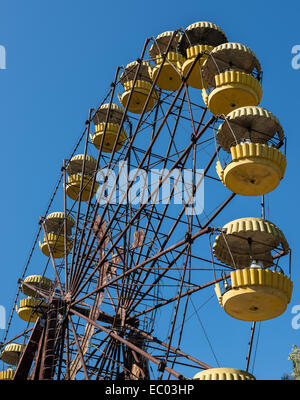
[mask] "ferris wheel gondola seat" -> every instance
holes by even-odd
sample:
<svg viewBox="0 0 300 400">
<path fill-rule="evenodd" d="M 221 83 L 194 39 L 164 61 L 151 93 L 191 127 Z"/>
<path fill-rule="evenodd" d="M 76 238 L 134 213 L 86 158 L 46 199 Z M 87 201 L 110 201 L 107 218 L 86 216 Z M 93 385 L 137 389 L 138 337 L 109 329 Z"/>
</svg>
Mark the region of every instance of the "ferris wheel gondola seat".
<svg viewBox="0 0 300 400">
<path fill-rule="evenodd" d="M 158 95 L 156 90 L 153 86 L 153 83 L 151 77 L 151 71 L 152 67 L 150 63 L 145 61 L 134 61 L 127 65 L 120 77 L 120 81 L 124 89 L 122 94 L 118 93 L 118 97 L 120 102 L 125 109 L 128 105 L 128 111 L 132 113 L 141 114 L 145 105 L 145 112 L 151 111 L 158 99 Z"/>
<path fill-rule="evenodd" d="M 187 54 L 187 59 L 184 63 L 182 67 L 182 73 L 185 77 L 189 72 L 190 68 L 191 68 L 194 61 L 198 54 L 202 54 L 200 58 L 193 67 L 192 71 L 191 71 L 187 80 L 187 84 L 192 87 L 197 89 L 201 89 L 210 87 L 207 81 L 203 78 L 202 67 L 206 60 L 208 56 L 209 52 L 211 52 L 214 46 L 204 45 L 196 45 L 191 47 L 186 50 Z"/>
<path fill-rule="evenodd" d="M 121 103 L 125 109 L 129 100 L 128 109 L 129 112 L 137 114 L 141 114 L 148 100 L 147 106 L 145 108 L 145 112 L 151 111 L 158 100 L 158 95 L 155 87 L 150 95 L 152 84 L 150 81 L 137 80 L 134 85 L 134 80 L 124 82 L 124 91 L 122 95 L 118 94 L 119 99 Z"/>
<path fill-rule="evenodd" d="M 88 201 L 92 192 L 92 197 L 95 195 L 99 187 L 99 185 L 96 181 L 93 186 L 93 177 L 88 175 L 84 175 L 83 182 L 82 181 L 82 174 L 74 174 L 68 176 L 68 180 L 66 188 L 66 193 L 72 200 L 79 201 L 79 197 L 81 201 Z M 82 190 L 80 189 L 82 184 Z M 81 191 L 81 196 L 80 194 Z"/>
<path fill-rule="evenodd" d="M 74 156 L 69 160 L 69 161 L 66 168 L 67 172 L 69 175 L 78 174 L 84 173 L 84 175 L 93 175 L 97 167 L 97 160 L 93 157 L 87 154 L 78 154 Z"/>
<path fill-rule="evenodd" d="M 256 196 L 266 194 L 274 190 L 279 184 L 284 175 L 286 167 L 286 158 L 279 150 L 272 146 L 266 144 L 254 143 L 245 143 L 230 147 L 232 160 L 223 170 L 219 160 L 217 163 L 216 170 L 223 184 L 233 192 L 239 194 L 247 196 Z"/>
<path fill-rule="evenodd" d="M 95 131 L 94 135 L 90 135 L 90 138 L 94 146 L 99 150 L 101 147 L 102 140 L 103 142 L 102 147 L 102 151 L 109 153 L 112 152 L 117 140 L 115 151 L 119 151 L 123 146 L 126 140 L 127 140 L 127 136 L 126 131 L 122 128 L 119 135 L 120 127 L 117 123 L 101 123 L 96 125 L 95 126 Z"/>
<path fill-rule="evenodd" d="M 24 282 L 29 284 L 33 287 L 37 289 L 40 289 L 45 291 L 49 291 L 53 286 L 51 279 L 41 275 L 30 275 L 25 278 L 21 287 L 22 292 L 26 295 L 28 296 L 35 297 L 39 298 L 40 297 L 36 290 L 30 288 L 25 285 L 24 286 Z"/>
<path fill-rule="evenodd" d="M 45 237 L 43 241 L 44 242 L 39 242 L 39 246 L 44 255 L 45 255 L 50 258 L 50 252 L 49 248 L 50 247 L 52 254 L 54 258 L 63 258 L 65 255 L 65 240 L 64 235 L 59 235 L 51 233 L 47 233 L 47 240 Z M 73 241 L 71 238 L 67 237 L 66 240 L 66 244 L 67 252 L 68 254 L 71 250 L 73 246 Z"/>
<path fill-rule="evenodd" d="M 39 299 L 28 297 L 29 298 L 21 299 L 20 302 L 20 307 L 16 307 L 16 310 L 19 317 L 24 321 L 33 323 L 46 311 L 47 303 Z"/>
<path fill-rule="evenodd" d="M 169 91 L 173 91 L 178 90 L 182 82 L 182 76 L 181 74 L 182 70 L 182 66 L 185 60 L 185 58 L 180 54 L 176 52 L 168 52 L 165 61 L 160 55 L 156 57 L 156 65 L 150 72 L 152 79 L 154 82 L 157 76 L 156 86 L 164 90 Z"/>
<path fill-rule="evenodd" d="M 293 284 L 289 277 L 280 272 L 274 270 L 255 268 L 245 268 L 236 270 L 231 272 L 231 288 L 222 294 L 220 288 L 219 284 L 216 284 L 215 290 L 220 304 L 228 315 L 239 320 L 248 321 L 263 321 L 278 317 L 286 310 L 287 305 L 290 301 L 292 293 Z"/>
<path fill-rule="evenodd" d="M 7 370 L 0 371 L 0 380 L 12 380 L 14 376 L 14 370 L 12 368 L 8 368 Z"/>
<path fill-rule="evenodd" d="M 204 100 L 208 108 L 214 115 L 225 116 L 232 111 L 238 108 L 246 106 L 255 106 L 260 103 L 262 96 L 262 89 L 259 81 L 251 75 L 240 71 L 227 71 L 215 76 L 215 87 Z"/>
<path fill-rule="evenodd" d="M 148 68 L 149 75 L 153 81 L 157 78 L 156 82 L 156 86 L 167 91 L 173 91 L 177 90 L 182 82 L 181 75 L 181 69 L 182 65 L 185 60 L 184 56 L 178 52 L 178 44 L 182 35 L 173 31 L 168 31 L 162 33 L 156 37 L 149 51 L 151 57 L 156 65 Z M 164 59 L 164 54 L 166 55 Z"/>
</svg>

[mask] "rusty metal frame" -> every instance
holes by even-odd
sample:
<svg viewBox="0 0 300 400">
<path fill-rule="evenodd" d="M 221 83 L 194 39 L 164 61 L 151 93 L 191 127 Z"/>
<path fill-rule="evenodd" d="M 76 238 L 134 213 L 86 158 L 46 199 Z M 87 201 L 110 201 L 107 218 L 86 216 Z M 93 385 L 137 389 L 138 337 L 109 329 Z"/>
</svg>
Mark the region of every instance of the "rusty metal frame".
<svg viewBox="0 0 300 400">
<path fill-rule="evenodd" d="M 85 379 L 117 376 L 123 373 L 126 379 L 144 379 L 149 375 L 141 366 L 140 376 L 133 374 L 132 363 L 142 366 L 142 360 L 156 364 L 162 380 L 165 372 L 178 379 L 186 379 L 183 375 L 174 369 L 177 357 L 182 357 L 203 369 L 211 366 L 179 349 L 188 302 L 191 295 L 227 278 L 230 274 L 199 285 L 191 285 L 191 261 L 194 242 L 202 236 L 220 230 L 211 224 L 235 196 L 234 192 L 222 202 L 204 224 L 200 224 L 198 216 L 186 217 L 186 238 L 169 245 L 172 235 L 183 220 L 184 206 L 177 217 L 173 217 L 173 224 L 168 233 L 163 235 L 160 231 L 168 210 L 168 203 L 160 214 L 154 204 L 147 210 L 151 196 L 137 208 L 129 206 L 123 209 L 121 204 L 110 209 L 108 202 L 101 209 L 99 202 L 93 203 L 92 198 L 102 157 L 104 139 L 117 85 L 120 81 L 119 74 L 122 68 L 118 67 L 111 88 L 104 101 L 109 98 L 104 130 L 97 157 L 97 167 L 91 180 L 92 186 L 85 212 L 82 211 L 81 196 L 83 188 L 83 178 L 81 182 L 79 194 L 72 206 L 68 207 L 66 195 L 66 171 L 68 160 L 64 160 L 59 185 L 63 180 L 64 194 L 64 265 L 57 266 L 48 240 L 45 222 L 40 222 L 49 250 L 50 258 L 60 294 L 54 289 L 48 293 L 21 280 L 22 284 L 36 291 L 36 295 L 49 300 L 46 322 L 39 319 L 32 331 L 24 352 L 19 362 L 14 379 L 26 379 L 35 357 L 32 379 L 54 379 L 56 373 L 60 380 L 64 363 L 65 374 L 63 378 L 70 379 L 71 358 L 78 357 Z M 192 158 L 194 178 L 197 163 L 196 150 L 201 138 L 218 119 L 213 115 L 204 123 L 208 108 L 200 107 L 202 113 L 198 121 L 193 114 L 193 106 L 186 81 L 202 54 L 198 54 L 175 94 L 170 95 L 167 112 L 162 109 L 160 96 L 154 111 L 154 122 L 147 122 L 152 129 L 150 143 L 140 159 L 135 155 L 139 168 L 150 169 L 153 148 L 163 128 L 167 128 L 170 138 L 167 150 L 162 163 L 165 168 L 171 157 L 171 151 L 184 105 L 188 106 L 189 120 L 192 126 L 191 141 L 184 150 L 175 152 L 176 160 L 172 162 L 171 171 L 178 167 L 182 170 L 188 158 Z M 155 88 L 162 66 L 162 62 L 134 128 L 128 118 L 128 108 L 133 92 L 130 93 L 118 131 L 116 140 L 107 165 L 113 165 L 118 141 L 125 123 L 130 124 L 130 133 L 123 158 L 128 160 L 135 152 L 134 141 L 147 117 L 145 111 Z M 165 342 L 139 327 L 139 318 L 150 314 L 154 311 L 173 303 L 170 337 Z M 167 298 L 157 298 L 156 304 L 139 311 L 138 306 L 149 296 L 155 297 L 154 290 L 182 257 L 184 261 L 180 271 L 182 276 L 176 280 L 177 295 Z M 144 235 L 136 251 L 136 262 L 128 251 L 116 276 L 105 279 L 108 274 L 106 266 L 114 250 L 120 255 L 119 246 L 122 240 L 126 249 L 133 228 L 143 230 Z M 93 363 L 97 348 L 86 355 L 82 349 L 85 336 L 78 332 L 89 324 L 105 335 L 99 342 L 99 346 L 103 346 L 102 355 Z M 76 214 L 74 244 L 69 262 L 67 254 L 67 216 L 72 212 Z M 135 334 L 157 346 L 164 356 L 157 357 L 147 352 L 144 348 L 128 338 L 129 333 Z M 86 127 L 80 139 L 84 144 L 84 159 L 82 167 L 82 177 L 85 171 L 85 164 L 94 109 L 90 109 Z M 100 311 L 95 299 L 106 292 L 116 315 Z M 185 304 L 177 346 L 173 345 L 175 325 L 179 317 L 179 306 L 185 297 Z M 119 231 L 110 243 L 110 247 L 102 257 L 101 250 L 109 234 L 114 222 L 119 222 Z M 139 71 L 150 41 L 149 37 L 145 42 L 133 80 L 133 87 L 138 78 Z M 164 258 L 166 265 L 161 265 L 156 277 L 151 283 L 146 284 L 153 267 Z M 204 176 L 208 176 L 208 172 L 219 151 L 220 145 L 212 155 L 204 170 Z M 254 332 L 253 325 L 247 362 L 248 371 Z M 170 39 L 166 52 L 162 57 L 164 62 L 177 29 Z M 168 122 L 171 115 L 176 116 L 172 130 Z M 122 297 L 128 300 L 126 312 L 122 309 Z M 126 364 L 124 355 L 127 351 L 133 361 Z M 153 234 L 150 243 L 146 245 L 147 232 Z M 98 234 L 107 216 L 108 221 L 99 237 Z M 115 288 L 116 299 L 112 298 L 109 288 Z M 141 223 L 142 217 L 146 217 L 146 228 Z M 127 188 L 127 195 L 134 181 L 134 177 Z M 156 225 L 151 223 L 155 217 L 159 220 Z M 154 251 L 154 242 L 159 245 L 159 249 Z M 64 271 L 64 285 L 60 279 Z M 264 216 L 264 202 L 262 198 L 262 211 Z M 59 329 L 58 320 L 64 321 Z M 98 225 L 93 232 L 93 227 L 96 221 Z M 158 188 L 164 183 L 161 179 Z M 173 188 L 170 197 L 175 193 Z M 280 253 L 273 258 L 281 257 Z M 157 119 L 160 111 L 161 119 Z"/>
</svg>

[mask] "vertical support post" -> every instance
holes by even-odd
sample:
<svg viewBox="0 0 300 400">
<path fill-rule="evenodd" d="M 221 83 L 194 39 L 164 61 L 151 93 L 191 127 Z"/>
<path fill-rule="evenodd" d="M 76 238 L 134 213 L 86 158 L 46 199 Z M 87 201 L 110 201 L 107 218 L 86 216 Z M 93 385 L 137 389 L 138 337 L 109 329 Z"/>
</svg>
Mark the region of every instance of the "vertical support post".
<svg viewBox="0 0 300 400">
<path fill-rule="evenodd" d="M 255 320 L 252 325 L 251 331 L 251 335 L 249 344 L 249 348 L 248 355 L 246 359 L 247 359 L 246 371 L 248 372 L 250 362 L 250 358 L 252 349 L 254 335 L 256 323 Z"/>
<path fill-rule="evenodd" d="M 34 359 L 35 354 L 38 348 L 39 343 L 42 335 L 45 328 L 45 320 L 41 318 L 38 318 L 32 331 L 24 351 L 22 354 L 15 372 L 13 380 L 27 380 L 30 370 L 32 364 Z"/>
<path fill-rule="evenodd" d="M 47 314 L 46 328 L 45 335 L 45 339 L 42 357 L 40 370 L 39 379 L 44 380 L 52 380 L 54 372 L 55 350 L 55 344 L 57 328 L 57 315 L 58 317 L 57 302 L 52 302 L 49 307 Z"/>
<path fill-rule="evenodd" d="M 265 219 L 265 199 L 263 194 L 261 200 L 262 213 L 261 211 L 262 219 Z"/>
</svg>

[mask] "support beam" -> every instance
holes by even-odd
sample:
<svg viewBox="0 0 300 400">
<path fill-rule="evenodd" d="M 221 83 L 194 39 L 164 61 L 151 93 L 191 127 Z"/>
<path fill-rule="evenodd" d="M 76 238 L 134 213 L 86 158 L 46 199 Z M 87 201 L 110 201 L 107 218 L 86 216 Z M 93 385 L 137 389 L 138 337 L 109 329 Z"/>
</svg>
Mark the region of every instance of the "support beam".
<svg viewBox="0 0 300 400">
<path fill-rule="evenodd" d="M 29 375 L 30 369 L 32 365 L 36 352 L 38 348 L 39 342 L 44 329 L 45 329 L 45 320 L 41 318 L 38 318 L 33 329 L 24 351 L 22 354 L 15 372 L 13 380 L 27 380 Z"/>
<path fill-rule="evenodd" d="M 72 309 L 70 309 L 70 312 L 84 319 L 88 322 L 92 324 L 102 331 L 108 333 L 110 333 L 110 336 L 119 342 L 123 343 L 126 346 L 135 351 L 142 356 L 156 364 L 158 367 L 158 369 L 161 368 L 161 360 L 158 359 L 154 357 L 148 353 L 127 340 L 123 338 L 114 332 L 107 328 L 102 326 L 96 322 Z M 163 366 L 164 370 L 165 370 L 178 379 L 185 379 L 185 377 L 171 368 L 167 366 Z"/>
<path fill-rule="evenodd" d="M 44 346 L 43 350 L 42 355 L 40 370 L 39 379 L 44 380 L 50 380 L 53 378 L 54 370 L 55 348 L 55 342 L 57 330 L 57 322 L 58 314 L 57 303 L 53 302 L 50 307 L 47 313 L 47 318 L 45 336 Z"/>
<path fill-rule="evenodd" d="M 145 260 L 139 264 L 124 272 L 124 273 L 109 281 L 103 285 L 93 290 L 82 297 L 76 300 L 72 304 L 72 306 L 79 303 L 92 295 L 96 293 L 126 276 L 138 269 L 141 268 L 151 262 L 158 260 L 158 258 L 186 244 L 188 240 L 184 239 L 168 248 L 157 253 L 156 255 Z M 190 240 L 194 240 L 204 234 L 210 233 L 212 231 L 211 227 L 206 226 L 205 228 L 200 230 L 191 236 Z"/>
<path fill-rule="evenodd" d="M 153 336 L 148 333 L 141 330 L 128 324 L 124 325 L 129 329 L 135 332 L 140 333 L 138 334 L 146 339 L 156 343 L 166 348 L 170 347 L 170 350 L 179 356 L 182 356 L 195 363 L 202 367 L 204 369 L 213 368 L 207 364 L 188 354 L 184 352 L 179 349 L 172 346 L 170 346 L 159 339 Z"/>
</svg>

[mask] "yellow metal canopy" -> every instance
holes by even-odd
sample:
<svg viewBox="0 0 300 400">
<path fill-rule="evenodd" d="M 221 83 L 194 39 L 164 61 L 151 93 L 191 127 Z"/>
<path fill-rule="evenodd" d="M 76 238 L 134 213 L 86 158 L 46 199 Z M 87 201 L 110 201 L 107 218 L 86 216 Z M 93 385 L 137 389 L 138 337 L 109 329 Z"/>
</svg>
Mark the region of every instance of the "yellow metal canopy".
<svg viewBox="0 0 300 400">
<path fill-rule="evenodd" d="M 227 42 L 227 38 L 225 34 L 221 28 L 215 24 L 207 21 L 200 21 L 190 25 L 185 29 L 184 33 L 181 38 L 179 44 L 179 51 L 185 55 L 185 51 L 190 47 L 196 45 L 207 45 L 215 47 L 223 43 Z"/>
<path fill-rule="evenodd" d="M 273 260 L 271 251 L 280 245 L 286 253 L 289 249 L 289 245 L 282 231 L 273 223 L 262 218 L 248 217 L 234 220 L 228 223 L 222 228 L 222 232 L 216 237 L 213 247 L 214 255 L 223 263 L 239 268 L 248 267 L 253 259 L 259 260 L 263 262 L 265 267 L 273 264 Z"/>
<path fill-rule="evenodd" d="M 9 343 L 3 350 L 1 354 L 1 360 L 6 363 L 12 365 L 17 365 L 21 354 L 24 349 L 24 344 L 14 343 Z"/>
<path fill-rule="evenodd" d="M 47 231 L 48 232 L 59 233 L 63 233 L 63 225 L 65 220 L 65 216 L 64 212 L 53 212 L 47 216 L 45 220 L 45 224 Z M 69 236 L 72 232 L 72 229 L 75 224 L 75 221 L 71 215 L 67 215 L 66 219 L 67 227 L 67 233 Z"/>
<path fill-rule="evenodd" d="M 274 114 L 264 108 L 256 106 L 245 106 L 234 110 L 226 115 L 225 121 L 219 126 L 217 136 L 217 141 L 225 151 L 230 152 L 230 147 L 234 145 L 240 144 L 242 140 L 249 140 L 255 143 L 266 143 L 277 134 L 278 135 L 278 139 L 282 141 L 284 137 L 284 132 L 279 120 Z"/>
<path fill-rule="evenodd" d="M 254 376 L 248 372 L 239 369 L 231 368 L 210 368 L 197 373 L 194 377 L 193 379 L 196 380 L 255 380 Z"/>
<path fill-rule="evenodd" d="M 73 156 L 68 163 L 66 170 L 67 170 L 68 174 L 72 175 L 73 174 L 80 174 L 82 173 L 83 163 L 85 164 L 84 173 L 84 174 L 89 175 L 91 175 L 96 170 L 97 166 L 97 160 L 91 156 L 87 154 L 86 155 L 82 154 L 81 154 Z"/>
<path fill-rule="evenodd" d="M 179 33 L 175 34 L 170 45 L 170 47 L 169 43 L 174 33 L 174 31 L 167 31 L 158 35 L 154 40 L 154 42 L 150 48 L 149 52 L 152 59 L 155 61 L 158 55 L 159 56 L 165 53 L 168 47 L 169 46 L 169 52 L 174 52 L 176 53 L 178 48 L 178 44 L 180 40 L 182 35 Z"/>
<path fill-rule="evenodd" d="M 24 282 L 29 284 L 34 287 L 38 289 L 47 290 L 51 289 L 53 285 L 52 281 L 48 278 L 41 275 L 29 275 L 31 276 L 27 276 L 24 280 Z M 21 288 L 22 292 L 28 296 L 36 297 L 40 297 L 36 292 L 36 291 L 27 287 L 27 286 L 22 284 Z"/>
<path fill-rule="evenodd" d="M 135 75 L 136 71 L 139 67 L 139 71 L 137 76 L 137 80 L 152 82 L 149 72 L 149 71 L 152 67 L 150 63 L 146 61 L 142 61 L 141 63 L 136 62 L 138 61 L 134 61 L 128 64 L 127 64 L 123 72 L 120 77 L 120 80 L 123 85 L 127 82 L 134 80 Z"/>
<path fill-rule="evenodd" d="M 108 112 L 109 112 L 108 119 L 107 123 L 108 122 L 118 124 L 120 124 L 124 113 L 124 108 L 121 106 L 117 104 L 112 103 L 110 107 L 109 108 L 109 103 L 104 103 L 106 104 L 101 105 L 95 113 L 93 117 L 93 123 L 96 125 L 107 122 L 106 121 Z"/>
<path fill-rule="evenodd" d="M 205 78 L 210 85 L 213 86 L 215 85 L 215 76 L 227 70 L 233 70 L 243 72 L 250 74 L 255 70 L 259 73 L 261 72 L 261 68 L 260 63 L 254 52 L 246 46 L 240 43 L 234 43 L 224 43 L 216 47 L 212 50 L 203 67 L 203 73 Z"/>
</svg>

